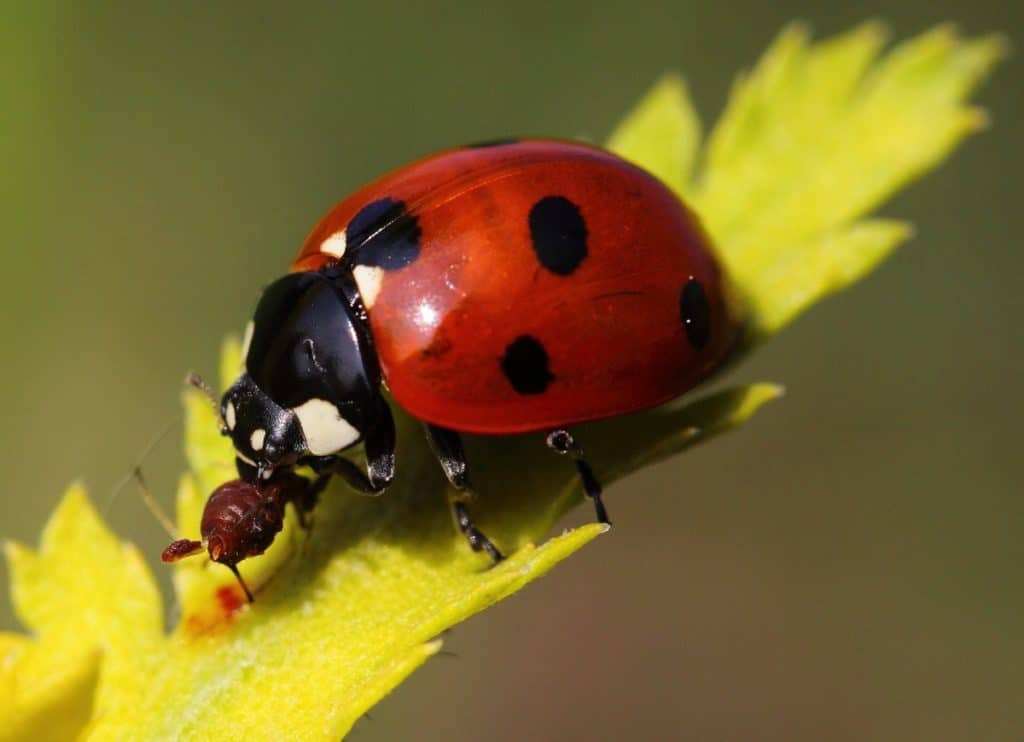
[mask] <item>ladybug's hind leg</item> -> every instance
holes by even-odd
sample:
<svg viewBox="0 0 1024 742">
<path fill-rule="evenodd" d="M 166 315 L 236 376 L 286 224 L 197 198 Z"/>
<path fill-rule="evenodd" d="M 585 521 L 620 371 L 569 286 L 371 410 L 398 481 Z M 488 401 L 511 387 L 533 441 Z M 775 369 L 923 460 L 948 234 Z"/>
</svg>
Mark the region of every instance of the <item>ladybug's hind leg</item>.
<svg viewBox="0 0 1024 742">
<path fill-rule="evenodd" d="M 576 466 L 585 494 L 593 503 L 597 520 L 601 523 L 610 525 L 611 524 L 602 500 L 602 487 L 584 457 L 584 453 L 582 448 L 568 430 L 560 429 L 549 433 L 546 439 L 547 446 L 560 455 L 567 455 L 571 457 Z"/>
<path fill-rule="evenodd" d="M 496 564 L 504 558 L 501 552 L 474 524 L 466 504 L 473 492 L 469 482 L 467 461 L 460 437 L 455 431 L 428 424 L 425 425 L 427 439 L 445 474 L 455 491 L 448 493 L 449 506 L 456 525 L 465 536 L 471 548 L 475 551 L 485 551 Z"/>
</svg>

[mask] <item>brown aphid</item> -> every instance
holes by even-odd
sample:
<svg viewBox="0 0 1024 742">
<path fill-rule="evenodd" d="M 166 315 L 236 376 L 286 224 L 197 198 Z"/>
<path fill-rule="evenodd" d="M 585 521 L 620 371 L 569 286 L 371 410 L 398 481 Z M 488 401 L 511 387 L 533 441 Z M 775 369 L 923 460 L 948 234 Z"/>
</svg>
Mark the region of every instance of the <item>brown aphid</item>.
<svg viewBox="0 0 1024 742">
<path fill-rule="evenodd" d="M 162 552 L 162 561 L 168 563 L 200 553 L 205 548 L 211 560 L 227 566 L 235 575 L 249 602 L 253 601 L 252 593 L 239 574 L 237 564 L 246 558 L 263 554 L 283 527 L 285 507 L 289 502 L 294 503 L 301 517 L 314 507 L 319 492 L 327 481 L 323 477 L 312 482 L 291 472 L 284 471 L 276 474 L 268 481 L 256 486 L 238 478 L 222 484 L 211 494 L 205 506 L 200 527 L 201 541 L 182 539 L 174 541 Z"/>
</svg>

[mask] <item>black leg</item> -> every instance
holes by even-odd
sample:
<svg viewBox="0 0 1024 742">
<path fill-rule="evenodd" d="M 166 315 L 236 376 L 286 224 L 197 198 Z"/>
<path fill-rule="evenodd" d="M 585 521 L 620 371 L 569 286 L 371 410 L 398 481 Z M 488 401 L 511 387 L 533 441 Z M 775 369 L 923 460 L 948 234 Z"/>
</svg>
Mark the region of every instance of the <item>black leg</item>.
<svg viewBox="0 0 1024 742">
<path fill-rule="evenodd" d="M 364 448 L 367 465 L 367 470 L 365 474 L 358 466 L 342 456 L 308 457 L 302 461 L 311 466 L 318 475 L 339 475 L 348 485 L 362 494 L 377 495 L 383 492 L 393 481 L 395 474 L 395 455 L 396 437 L 393 419 L 386 402 L 379 398 L 379 408 L 375 417 L 377 423 L 364 435 Z M 319 485 L 321 490 L 326 485 L 326 481 Z"/>
<path fill-rule="evenodd" d="M 465 536 L 471 548 L 475 551 L 485 551 L 495 563 L 501 562 L 504 558 L 501 552 L 474 524 L 465 503 L 456 496 L 449 496 L 449 505 L 457 526 Z"/>
<path fill-rule="evenodd" d="M 425 427 L 428 442 L 450 483 L 459 491 L 471 491 L 468 476 L 468 466 L 460 437 L 457 432 L 426 423 Z"/>
<path fill-rule="evenodd" d="M 485 551 L 496 564 L 504 558 L 501 552 L 474 524 L 465 502 L 472 494 L 468 473 L 468 466 L 461 440 L 457 432 L 428 424 L 425 427 L 428 441 L 455 493 L 449 492 L 449 506 L 457 527 L 465 536 L 473 551 Z"/>
<path fill-rule="evenodd" d="M 370 495 L 380 495 L 390 483 L 390 480 L 375 483 L 355 464 L 342 456 L 329 456 L 306 459 L 302 463 L 308 463 L 320 477 L 339 476 L 352 488 L 361 494 Z"/>
<path fill-rule="evenodd" d="M 584 458 L 584 453 L 582 448 L 567 430 L 561 429 L 550 432 L 546 439 L 547 446 L 560 455 L 569 455 L 575 463 L 586 496 L 593 502 L 596 518 L 600 523 L 611 524 L 601 498 L 602 488 L 589 465 Z"/>
<path fill-rule="evenodd" d="M 330 474 L 322 474 L 312 481 L 293 473 L 289 472 L 285 475 L 275 472 L 275 477 L 287 476 L 286 499 L 294 505 L 299 525 L 307 533 L 307 538 L 311 536 L 313 525 L 313 515 L 320 495 L 330 481 Z"/>
<path fill-rule="evenodd" d="M 375 492 L 380 492 L 390 485 L 395 475 L 395 460 L 396 434 L 392 414 L 386 402 L 379 395 L 377 401 L 378 408 L 375 417 L 375 424 L 365 435 L 364 446 L 367 465 L 368 478 Z"/>
</svg>

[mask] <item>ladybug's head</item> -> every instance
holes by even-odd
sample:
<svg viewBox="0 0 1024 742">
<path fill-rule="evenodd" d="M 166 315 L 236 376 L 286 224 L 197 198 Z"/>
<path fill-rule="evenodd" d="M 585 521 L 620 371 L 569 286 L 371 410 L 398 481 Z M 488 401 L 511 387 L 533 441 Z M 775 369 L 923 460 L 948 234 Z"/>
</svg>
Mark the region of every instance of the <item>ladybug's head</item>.
<svg viewBox="0 0 1024 742">
<path fill-rule="evenodd" d="M 263 293 L 246 336 L 243 373 L 221 399 L 221 412 L 226 434 L 230 435 L 247 478 L 269 477 L 276 468 L 292 466 L 303 456 L 331 456 L 361 441 L 365 431 L 376 424 L 375 414 L 380 408 L 380 374 L 368 329 L 352 298 L 352 290 L 344 276 L 307 272 L 290 274 L 270 285 Z"/>
<path fill-rule="evenodd" d="M 224 423 L 226 434 L 230 436 L 239 459 L 260 472 L 260 478 L 268 479 L 277 467 L 294 465 L 300 456 L 306 452 L 307 444 L 297 417 L 294 411 L 282 407 L 261 390 L 248 373 L 243 373 L 223 397 L 221 403 L 221 417 Z"/>
</svg>

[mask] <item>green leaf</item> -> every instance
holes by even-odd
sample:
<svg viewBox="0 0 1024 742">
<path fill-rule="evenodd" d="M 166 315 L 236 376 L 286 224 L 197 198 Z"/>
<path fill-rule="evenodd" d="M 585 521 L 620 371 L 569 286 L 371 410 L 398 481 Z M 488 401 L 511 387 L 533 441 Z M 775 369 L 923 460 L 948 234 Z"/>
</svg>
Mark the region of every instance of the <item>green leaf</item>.
<svg viewBox="0 0 1024 742">
<path fill-rule="evenodd" d="M 102 655 L 101 651 L 80 646 L 62 646 L 60 637 L 36 641 L 14 634 L 0 634 L 0 741 L 21 740 L 73 739 L 85 728 L 91 717 Z"/>
</svg>

